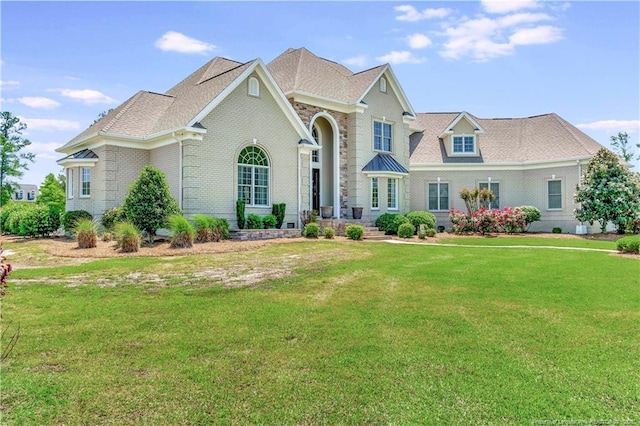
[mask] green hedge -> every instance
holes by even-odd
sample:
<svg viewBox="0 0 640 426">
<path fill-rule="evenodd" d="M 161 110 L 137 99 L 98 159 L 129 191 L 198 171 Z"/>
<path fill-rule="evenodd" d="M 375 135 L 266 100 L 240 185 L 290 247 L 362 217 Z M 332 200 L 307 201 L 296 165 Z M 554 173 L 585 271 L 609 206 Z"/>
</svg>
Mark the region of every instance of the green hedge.
<svg viewBox="0 0 640 426">
<path fill-rule="evenodd" d="M 616 241 L 617 249 L 622 252 L 629 253 L 640 254 L 640 235 L 635 235 L 633 236 L 627 236 L 620 239 Z"/>
</svg>

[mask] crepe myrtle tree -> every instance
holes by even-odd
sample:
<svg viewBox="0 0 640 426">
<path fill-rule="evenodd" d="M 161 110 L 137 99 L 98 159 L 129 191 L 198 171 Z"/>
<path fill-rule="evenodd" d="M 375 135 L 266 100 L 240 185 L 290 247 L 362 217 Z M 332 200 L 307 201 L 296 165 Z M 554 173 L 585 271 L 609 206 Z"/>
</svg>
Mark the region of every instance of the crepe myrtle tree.
<svg viewBox="0 0 640 426">
<path fill-rule="evenodd" d="M 139 229 L 143 231 L 147 234 L 149 242 L 153 242 L 155 234 L 158 229 L 167 227 L 170 215 L 179 215 L 181 212 L 177 202 L 170 192 L 165 175 L 159 170 L 147 164 L 141 172 L 137 180 L 129 187 L 129 191 L 122 206 L 123 215 Z"/>
<path fill-rule="evenodd" d="M 628 168 L 621 164 L 618 156 L 605 148 L 601 148 L 589 162 L 583 175 L 581 183 L 577 185 L 577 191 L 574 197 L 575 202 L 580 204 L 579 208 L 575 210 L 575 216 L 578 221 L 591 223 L 598 221 L 604 234 L 606 227 L 609 221 L 616 225 L 619 233 L 623 233 L 628 223 L 640 216 L 640 180 L 637 174 L 631 173 Z"/>
</svg>

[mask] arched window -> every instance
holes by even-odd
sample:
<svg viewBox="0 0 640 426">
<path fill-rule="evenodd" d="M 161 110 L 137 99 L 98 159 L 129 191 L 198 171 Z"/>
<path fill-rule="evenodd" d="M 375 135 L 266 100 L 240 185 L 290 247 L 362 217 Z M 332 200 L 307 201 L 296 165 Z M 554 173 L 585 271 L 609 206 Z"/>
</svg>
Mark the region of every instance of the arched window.
<svg viewBox="0 0 640 426">
<path fill-rule="evenodd" d="M 254 77 L 250 77 L 248 81 L 248 94 L 252 96 L 259 96 L 260 86 L 259 88 L 259 83 L 258 79 Z"/>
<path fill-rule="evenodd" d="M 319 144 L 319 133 L 317 127 L 314 125 L 312 128 L 312 135 L 315 141 L 315 142 Z M 312 161 L 317 163 L 318 161 L 319 163 L 319 155 L 318 150 L 314 150 L 312 153 Z"/>
<path fill-rule="evenodd" d="M 250 206 L 269 206 L 269 162 L 266 153 L 260 148 L 253 146 L 248 146 L 241 151 L 238 158 L 238 199 L 243 200 Z"/>
<path fill-rule="evenodd" d="M 380 91 L 386 93 L 387 91 L 387 82 L 385 78 L 383 76 L 380 80 Z"/>
</svg>

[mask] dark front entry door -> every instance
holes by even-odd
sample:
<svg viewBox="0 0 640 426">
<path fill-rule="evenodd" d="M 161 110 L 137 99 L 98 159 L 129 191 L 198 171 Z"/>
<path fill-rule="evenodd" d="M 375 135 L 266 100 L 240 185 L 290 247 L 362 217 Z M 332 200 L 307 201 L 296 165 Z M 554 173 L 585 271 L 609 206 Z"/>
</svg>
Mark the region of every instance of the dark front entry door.
<svg viewBox="0 0 640 426">
<path fill-rule="evenodd" d="M 312 209 L 318 212 L 320 211 L 320 169 L 314 168 L 312 171 Z"/>
</svg>

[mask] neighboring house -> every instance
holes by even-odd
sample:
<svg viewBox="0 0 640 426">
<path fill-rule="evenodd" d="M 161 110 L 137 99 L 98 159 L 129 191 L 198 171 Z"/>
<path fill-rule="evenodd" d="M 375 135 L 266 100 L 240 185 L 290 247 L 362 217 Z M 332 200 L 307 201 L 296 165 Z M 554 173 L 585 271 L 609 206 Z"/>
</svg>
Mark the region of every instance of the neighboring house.
<svg viewBox="0 0 640 426">
<path fill-rule="evenodd" d="M 39 193 L 37 185 L 27 184 L 17 184 L 17 188 L 12 194 L 12 200 L 16 201 L 20 201 L 35 202 L 36 198 Z"/>
<path fill-rule="evenodd" d="M 499 192 L 499 206 L 533 204 L 543 211 L 543 228 L 574 223 L 570 188 L 577 182 L 580 164 L 584 164 L 601 146 L 555 115 L 509 120 L 482 120 L 467 114 L 416 114 L 389 65 L 383 65 L 357 73 L 303 49 L 288 49 L 266 66 L 260 59 L 242 63 L 216 57 L 164 94 L 141 91 L 57 150 L 67 156 L 57 162 L 64 167 L 67 178 L 67 210 L 85 209 L 98 218 L 109 208 L 121 205 L 130 184 L 147 163 L 165 172 L 172 192 L 186 216 L 200 213 L 226 218 L 235 227 L 235 203 L 239 198 L 247 201 L 246 213 L 270 214 L 272 203 L 287 203 L 287 226 L 299 226 L 301 212 L 332 205 L 334 218 L 352 218 L 352 207 L 362 207 L 364 219 L 374 219 L 384 212 L 401 213 L 411 210 L 431 210 L 436 212 L 439 224 L 447 224 L 446 209 L 463 206 L 456 193 L 464 186 L 484 185 Z"/>
</svg>

